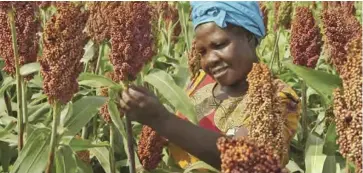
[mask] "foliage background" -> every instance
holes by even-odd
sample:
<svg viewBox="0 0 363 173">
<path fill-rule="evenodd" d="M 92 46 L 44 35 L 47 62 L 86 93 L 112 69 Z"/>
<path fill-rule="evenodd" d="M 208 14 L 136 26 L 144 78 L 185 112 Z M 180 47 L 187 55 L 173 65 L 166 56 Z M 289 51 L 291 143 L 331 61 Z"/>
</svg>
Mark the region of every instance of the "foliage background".
<svg viewBox="0 0 363 173">
<path fill-rule="evenodd" d="M 276 75 L 294 88 L 301 97 L 301 84 L 304 80 L 308 84 L 307 93 L 307 126 L 299 125 L 299 129 L 291 145 L 289 168 L 291 172 L 322 173 L 343 172 L 347 167 L 345 160 L 338 152 L 338 147 L 335 142 L 336 138 L 335 126 L 328 114 L 332 99 L 330 91 L 334 86 L 340 86 L 340 81 L 333 67 L 326 63 L 326 58 L 323 50 L 315 70 L 311 70 L 292 65 L 289 46 L 290 30 L 282 29 L 278 39 L 278 45 L 275 58 L 279 60 L 272 61 L 277 33 L 273 30 L 274 18 L 273 2 L 265 2 L 268 10 L 268 19 L 267 34 L 258 48 L 258 54 L 261 60 L 269 65 Z M 64 132 L 60 140 L 56 158 L 57 172 L 111 172 L 109 156 L 110 140 L 109 127 L 98 114 L 98 108 L 105 102 L 105 98 L 97 96 L 101 86 L 118 87 L 111 80 L 105 77 L 105 73 L 112 70 L 112 66 L 109 61 L 110 45 L 106 44 L 104 54 L 99 54 L 97 45 L 90 40 L 85 47 L 85 53 L 82 60 L 85 64 L 84 72 L 79 78 L 80 90 L 69 104 L 62 108 L 61 117 L 61 126 L 58 131 Z M 15 79 L 1 71 L 0 85 L 0 172 L 41 172 L 47 161 L 47 153 L 49 149 L 51 116 L 52 110 L 42 91 L 42 78 L 39 73 L 39 63 L 34 63 L 21 67 L 22 74 L 36 73 L 34 79 L 29 82 L 26 93 L 27 97 L 30 132 L 24 149 L 18 154 L 17 147 L 17 136 L 16 117 L 17 107 Z M 189 2 L 176 2 L 182 32 L 174 41 L 172 29 L 178 25 L 172 23 L 167 26 L 161 16 L 157 22 L 158 53 L 151 62 L 146 66 L 135 83 L 141 84 L 146 81 L 149 87 L 156 93 L 167 108 L 171 111 L 179 110 L 187 113 L 192 120 L 195 114 L 183 90 L 189 81 L 188 59 L 187 54 L 190 50 L 193 37 L 193 31 L 191 22 L 189 18 L 190 11 Z M 124 119 L 115 119 L 118 114 L 117 110 L 110 108 L 112 117 L 118 130 L 114 135 L 115 157 L 117 172 L 128 172 L 127 154 L 124 124 Z M 212 172 L 216 172 L 211 167 L 202 162 L 198 162 L 187 170 L 179 169 L 164 149 L 164 157 L 158 168 L 150 172 L 199 172 L 197 168 L 207 168 Z M 90 153 L 91 163 L 86 163 L 81 161 L 75 152 L 87 149 Z M 56 11 L 53 7 L 41 12 L 41 17 L 45 22 Z M 356 16 L 362 22 L 362 2 L 355 2 Z M 321 3 L 316 1 L 317 7 L 314 11 L 315 20 L 320 24 Z M 99 74 L 92 74 L 98 54 L 101 57 Z M 136 142 L 141 129 L 141 124 L 135 123 L 133 127 Z M 6 97 L 10 97 L 11 111 L 6 105 Z M 304 139 L 303 129 L 309 131 L 307 139 Z M 309 5 L 309 2 L 298 2 L 293 5 Z M 137 169 L 141 172 L 146 172 L 138 162 Z M 0 68 L 4 67 L 4 61 L 0 60 Z M 76 133 L 83 138 L 75 138 Z M 173 91 L 167 93 L 161 91 Z"/>
</svg>

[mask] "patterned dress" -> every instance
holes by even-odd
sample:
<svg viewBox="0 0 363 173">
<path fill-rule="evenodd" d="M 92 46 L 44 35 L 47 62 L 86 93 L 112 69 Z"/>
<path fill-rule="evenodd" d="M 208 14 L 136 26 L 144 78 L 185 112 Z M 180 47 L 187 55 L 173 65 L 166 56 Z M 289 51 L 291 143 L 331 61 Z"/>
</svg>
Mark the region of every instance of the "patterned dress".
<svg viewBox="0 0 363 173">
<path fill-rule="evenodd" d="M 212 96 L 212 91 L 215 85 L 215 81 L 208 75 L 207 75 L 202 71 L 191 83 L 187 88 L 187 92 L 193 103 L 197 112 L 197 119 L 201 127 L 220 133 L 228 135 L 234 135 L 236 131 L 239 127 L 248 127 L 250 117 L 244 115 L 245 109 L 245 103 L 248 99 L 248 95 L 230 98 L 223 100 L 218 100 Z M 288 85 L 279 80 L 273 81 L 278 84 L 278 95 L 283 101 L 285 107 L 284 115 L 288 117 L 285 123 L 284 131 L 285 145 L 289 146 L 291 141 L 295 134 L 298 124 L 301 107 L 298 96 L 296 94 Z M 193 163 L 199 160 L 177 146 L 171 143 L 169 146 L 169 151 L 176 162 L 181 168 L 185 169 Z M 289 158 L 288 151 L 283 156 L 282 161 L 285 166 L 288 162 Z M 186 120 L 186 117 L 177 112 L 176 115 Z"/>
</svg>

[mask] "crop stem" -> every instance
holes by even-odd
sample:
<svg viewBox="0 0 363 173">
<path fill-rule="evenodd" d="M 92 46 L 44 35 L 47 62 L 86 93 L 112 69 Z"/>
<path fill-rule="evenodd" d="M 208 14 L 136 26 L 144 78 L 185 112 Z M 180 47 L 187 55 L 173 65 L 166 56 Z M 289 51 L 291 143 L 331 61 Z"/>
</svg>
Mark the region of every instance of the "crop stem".
<svg viewBox="0 0 363 173">
<path fill-rule="evenodd" d="M 60 111 L 60 107 L 61 105 L 57 102 L 55 102 L 53 106 L 53 118 L 51 140 L 50 147 L 50 151 L 48 159 L 48 164 L 46 169 L 46 173 L 51 173 L 52 165 L 53 163 L 55 150 L 57 146 L 57 129 L 60 119 L 60 114 L 59 116 Z"/>
</svg>

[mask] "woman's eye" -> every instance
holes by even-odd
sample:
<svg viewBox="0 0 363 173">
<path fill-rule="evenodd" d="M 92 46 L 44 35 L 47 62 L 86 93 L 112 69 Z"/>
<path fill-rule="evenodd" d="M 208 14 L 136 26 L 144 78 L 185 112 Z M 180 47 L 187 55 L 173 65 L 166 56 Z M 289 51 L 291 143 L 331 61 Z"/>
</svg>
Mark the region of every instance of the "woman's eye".
<svg viewBox="0 0 363 173">
<path fill-rule="evenodd" d="M 215 49 L 221 49 L 225 47 L 227 45 L 226 42 L 222 42 L 220 43 L 216 43 L 214 46 Z"/>
</svg>

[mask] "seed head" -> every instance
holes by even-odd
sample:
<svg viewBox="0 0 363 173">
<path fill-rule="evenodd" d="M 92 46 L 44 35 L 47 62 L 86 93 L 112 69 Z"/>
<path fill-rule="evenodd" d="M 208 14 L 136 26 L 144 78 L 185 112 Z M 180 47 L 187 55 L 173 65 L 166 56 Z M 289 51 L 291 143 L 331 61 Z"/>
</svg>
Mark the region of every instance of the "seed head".
<svg viewBox="0 0 363 173">
<path fill-rule="evenodd" d="M 171 4 L 166 1 L 162 1 L 164 2 L 159 2 L 157 5 L 157 14 L 162 14 L 162 18 L 163 18 L 168 29 L 169 24 L 170 25 L 176 25 L 174 29 L 173 30 L 172 38 L 175 43 L 177 37 L 180 35 L 181 31 L 181 25 L 179 21 L 179 15 L 177 7 L 176 9 L 176 4 L 174 3 Z"/>
<path fill-rule="evenodd" d="M 138 146 L 138 155 L 140 159 L 142 166 L 143 164 L 144 169 L 149 170 L 149 171 L 154 169 L 157 167 L 163 156 L 162 152 L 163 148 L 166 144 L 166 139 L 165 139 L 157 134 L 153 129 L 145 125 L 144 125 L 142 129 L 142 130 Z"/>
<path fill-rule="evenodd" d="M 221 154 L 221 159 L 222 163 L 221 168 L 222 173 L 256 172 L 260 173 L 261 172 L 282 173 L 282 169 L 280 165 L 279 156 L 273 153 L 271 146 L 267 145 L 261 145 L 264 143 L 257 143 L 253 141 L 246 138 L 230 139 L 231 138 L 222 137 L 217 140 L 217 147 Z"/>
<path fill-rule="evenodd" d="M 189 53 L 188 54 L 188 59 L 189 71 L 190 71 L 192 76 L 191 77 L 192 79 L 198 75 L 201 68 L 200 61 L 200 54 L 197 52 L 195 43 L 196 44 L 195 40 L 193 40 L 192 45 L 192 47 Z"/>
<path fill-rule="evenodd" d="M 154 46 L 154 39 L 152 33 L 152 25 L 151 21 L 152 17 L 152 6 L 147 2 L 122 2 L 122 4 L 117 7 L 113 16 L 111 24 L 111 38 L 112 50 L 110 58 L 115 70 L 116 74 L 121 81 L 127 80 L 131 81 L 136 79 L 136 75 L 140 72 L 143 66 L 155 55 Z"/>
<path fill-rule="evenodd" d="M 340 153 L 348 160 L 356 164 L 357 169 L 356 173 L 361 172 L 362 164 L 362 117 L 362 70 L 361 66 L 362 62 L 362 35 L 360 34 L 349 43 L 348 42 L 347 49 L 348 54 L 346 63 L 342 65 L 341 73 L 340 75 L 343 81 L 343 88 L 335 90 L 334 95 L 334 111 L 336 127 L 338 138 L 337 142 L 339 146 Z"/>
<path fill-rule="evenodd" d="M 54 101 L 58 101 L 63 104 L 66 103 L 72 99 L 74 93 L 78 92 L 78 84 L 77 80 L 78 76 L 82 71 L 82 64 L 80 61 L 84 53 L 84 47 L 87 41 L 86 35 L 82 32 L 85 27 L 88 15 L 86 12 L 82 12 L 81 6 L 68 2 L 57 2 L 56 6 L 57 8 L 57 14 L 53 16 L 46 24 L 44 34 L 44 40 L 43 55 L 39 61 L 41 65 L 41 73 L 44 79 L 43 90 L 47 95 L 50 103 L 54 103 Z"/>
<path fill-rule="evenodd" d="M 261 12 L 262 12 L 263 19 L 265 27 L 265 32 L 267 32 L 268 24 L 268 12 L 269 12 L 267 8 L 266 4 L 261 1 L 257 2 L 259 3 L 259 7 Z"/>
<path fill-rule="evenodd" d="M 291 16 L 293 8 L 292 4 L 293 3 L 289 1 L 286 1 L 282 2 L 274 2 L 274 4 L 275 16 L 274 16 L 276 21 L 274 27 L 275 32 L 278 28 L 279 27 L 283 27 L 286 29 L 290 29 L 291 21 Z"/>
<path fill-rule="evenodd" d="M 20 66 L 37 61 L 38 42 L 38 38 L 37 34 L 39 22 L 35 16 L 36 10 L 36 2 L 1 2 L 0 15 L 0 51 L 0 55 L 5 61 L 5 67 L 2 69 L 10 75 L 15 76 L 15 65 L 10 26 L 10 22 L 7 15 L 7 9 L 11 8 L 11 4 L 16 11 L 15 14 L 15 22 L 16 30 L 17 42 L 20 64 Z M 28 75 L 25 79 L 29 80 L 32 79 L 33 75 Z"/>
<path fill-rule="evenodd" d="M 291 51 L 291 55 L 294 57 L 293 62 L 296 64 L 312 68 L 316 68 L 315 67 L 320 55 L 322 43 L 319 28 L 315 22 L 312 12 L 308 7 L 297 7 L 296 10 L 295 17 L 292 22 L 291 39 L 290 47 Z"/>
<path fill-rule="evenodd" d="M 95 43 L 100 43 L 105 40 L 109 40 L 110 38 L 110 30 L 111 26 L 110 22 L 110 15 L 112 15 L 114 10 L 118 4 L 117 2 L 87 2 L 87 5 L 90 15 L 87 21 L 86 27 L 87 33 L 92 39 Z"/>
<path fill-rule="evenodd" d="M 249 86 L 247 93 L 250 99 L 246 102 L 246 114 L 251 117 L 250 124 L 248 127 L 249 134 L 249 138 L 250 138 L 258 143 L 262 143 L 274 147 L 274 152 L 282 158 L 288 153 L 288 148 L 284 144 L 286 140 L 285 140 L 283 132 L 284 124 L 286 122 L 286 118 L 282 112 L 283 103 L 276 93 L 278 89 L 278 83 L 273 80 L 271 72 L 265 64 L 253 64 L 253 68 L 248 75 L 247 79 Z"/>
<path fill-rule="evenodd" d="M 356 34 L 362 32 L 362 27 L 357 19 L 352 15 L 345 13 L 344 8 L 329 8 L 331 9 L 324 10 L 322 14 L 323 32 L 324 34 L 323 38 L 325 43 L 324 48 L 328 56 L 328 60 L 330 64 L 334 66 L 337 71 L 340 72 L 343 64 L 345 64 L 347 60 L 347 52 L 345 49 L 346 44 L 353 38 L 354 38 Z"/>
</svg>

